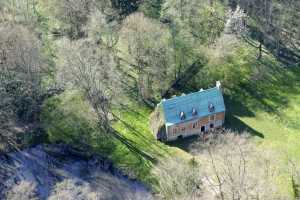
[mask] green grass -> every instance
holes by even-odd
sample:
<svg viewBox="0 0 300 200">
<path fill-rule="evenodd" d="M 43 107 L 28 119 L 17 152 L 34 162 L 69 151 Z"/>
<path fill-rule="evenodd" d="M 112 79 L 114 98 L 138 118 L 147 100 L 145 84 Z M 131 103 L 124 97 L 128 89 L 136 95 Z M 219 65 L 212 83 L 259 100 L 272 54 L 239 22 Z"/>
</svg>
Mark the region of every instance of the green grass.
<svg viewBox="0 0 300 200">
<path fill-rule="evenodd" d="M 228 98 L 229 108 L 229 119 L 235 117 L 238 119 L 247 127 L 260 137 L 257 138 L 261 146 L 274 149 L 285 154 L 289 157 L 300 161 L 300 69 L 291 69 L 277 68 L 280 66 L 269 66 L 272 67 L 271 72 L 260 81 L 250 81 L 251 91 L 248 86 L 240 89 L 240 103 L 233 102 Z M 229 127 L 234 128 L 239 124 L 229 124 Z"/>
<path fill-rule="evenodd" d="M 111 160 L 118 169 L 131 178 L 136 178 L 143 182 L 156 191 L 157 178 L 153 175 L 152 170 L 156 163 L 165 158 L 171 156 L 177 156 L 183 158 L 190 158 L 187 153 L 177 148 L 168 146 L 157 141 L 154 137 L 149 128 L 149 118 L 152 110 L 143 104 L 139 104 L 132 100 L 128 105 L 120 107 L 114 109 L 114 114 L 120 118 L 114 121 L 113 127 L 128 143 L 127 145 L 110 135 L 106 138 L 107 133 L 98 133 L 96 122 L 96 117 L 90 106 L 79 91 L 69 90 L 62 94 L 51 98 L 45 103 L 42 115 L 42 119 L 43 125 L 47 131 L 50 142 L 60 142 L 72 145 L 81 149 L 84 143 L 89 146 L 89 150 L 107 157 Z"/>
<path fill-rule="evenodd" d="M 210 48 L 207 52 L 208 62 L 197 75 L 193 77 L 186 88 L 181 89 L 185 92 L 202 88 L 207 88 L 213 86 L 216 80 L 221 80 L 224 88 L 226 109 L 226 128 L 232 129 L 239 132 L 248 131 L 253 135 L 253 142 L 257 143 L 258 147 L 266 151 L 273 151 L 274 159 L 278 160 L 283 169 L 287 171 L 279 179 L 281 188 L 285 193 L 292 194 L 292 183 L 287 165 L 290 159 L 300 165 L 300 71 L 299 67 L 290 68 L 279 62 L 270 54 L 264 54 L 261 60 L 257 60 L 257 49 L 241 41 L 236 40 L 232 42 L 227 41 L 223 47 Z M 188 144 L 177 145 L 185 148 Z"/>
<path fill-rule="evenodd" d="M 286 168 L 289 158 L 300 164 L 300 68 L 286 69 L 270 55 L 265 55 L 261 61 L 257 61 L 253 56 L 255 52 L 252 48 L 246 47 L 237 47 L 238 56 L 233 55 L 228 59 L 224 59 L 219 54 L 200 71 L 200 79 L 197 75 L 189 86 L 182 89 L 190 91 L 194 88 L 205 88 L 213 84 L 215 80 L 221 80 L 224 86 L 226 109 L 226 127 L 242 132 L 246 130 L 254 135 L 253 140 L 262 149 L 274 151 L 274 157 L 280 161 L 282 168 Z M 68 91 L 56 97 L 51 98 L 46 102 L 43 113 L 43 123 L 46 128 L 51 142 L 63 142 L 75 145 L 82 140 L 89 144 L 95 152 L 105 155 L 114 162 L 116 166 L 131 177 L 138 179 L 155 189 L 157 178 L 152 172 L 157 162 L 171 156 L 176 156 L 182 159 L 190 159 L 191 155 L 175 147 L 171 147 L 155 140 L 149 128 L 149 118 L 152 110 L 136 101 L 135 86 L 135 73 L 128 74 L 128 84 L 129 100 L 125 106 L 115 107 L 112 112 L 120 119 L 114 121 L 113 128 L 132 145 L 126 145 L 118 140 L 100 136 L 106 133 L 99 133 L 96 128 L 95 117 L 89 105 L 78 91 Z M 292 184 L 288 171 L 279 178 L 280 189 L 285 193 L 293 195 Z M 206 81 L 201 77 L 210 76 Z M 199 79 L 203 82 L 195 82 Z"/>
<path fill-rule="evenodd" d="M 283 152 L 288 156 L 300 162 L 300 89 L 300 71 L 299 67 L 287 67 L 283 64 L 277 61 L 272 54 L 264 54 L 261 60 L 257 60 L 257 49 L 242 41 L 227 42 L 225 46 L 210 49 L 207 54 L 209 62 L 191 82 L 195 89 L 203 87 L 204 88 L 214 85 L 216 80 L 220 80 L 223 84 L 225 94 L 226 114 L 226 127 L 240 131 L 247 130 L 256 136 L 256 140 L 262 147 L 274 149 L 279 152 Z M 228 49 L 225 53 L 223 49 Z"/>
<path fill-rule="evenodd" d="M 227 98 L 227 127 L 233 129 L 240 130 L 247 130 L 255 136 L 254 141 L 257 142 L 259 148 L 274 152 L 274 159 L 278 160 L 282 167 L 288 169 L 288 160 L 292 160 L 300 165 L 300 70 L 296 68 L 292 69 L 283 68 L 273 61 L 267 64 L 269 57 L 266 55 L 264 66 L 264 76 L 259 80 L 249 80 L 248 85 L 241 85 L 233 95 Z M 284 192 L 293 195 L 292 183 L 288 170 L 279 179 L 280 189 Z"/>
<path fill-rule="evenodd" d="M 113 155 L 112 157 L 115 162 L 120 163 L 124 162 L 124 160 L 127 160 L 126 156 L 131 157 L 132 163 L 127 163 L 125 164 L 138 173 L 139 179 L 153 186 L 155 186 L 155 179 L 159 177 L 153 177 L 152 172 L 153 166 L 162 159 L 166 158 L 170 156 L 176 156 L 180 157 L 184 159 L 190 158 L 190 155 L 183 151 L 177 148 L 170 147 L 156 140 L 150 130 L 149 125 L 150 115 L 152 110 L 144 105 L 133 101 L 125 107 L 120 107 L 113 112 L 119 116 L 120 120 L 116 121 L 113 126 L 116 130 L 120 133 L 129 141 L 142 151 L 154 159 L 152 162 L 146 159 L 140 159 L 138 155 L 132 154 L 125 154 L 125 152 L 121 152 L 120 156 Z M 140 164 L 144 162 L 144 166 Z"/>
</svg>

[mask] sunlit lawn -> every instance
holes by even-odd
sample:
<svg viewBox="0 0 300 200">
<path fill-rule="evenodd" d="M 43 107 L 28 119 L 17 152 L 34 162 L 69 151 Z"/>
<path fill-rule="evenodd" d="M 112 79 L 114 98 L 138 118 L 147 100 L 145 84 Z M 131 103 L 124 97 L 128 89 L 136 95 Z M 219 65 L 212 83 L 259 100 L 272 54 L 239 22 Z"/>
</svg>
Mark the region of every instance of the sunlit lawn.
<svg viewBox="0 0 300 200">
<path fill-rule="evenodd" d="M 260 86 L 253 85 L 257 91 L 250 93 L 253 94 L 261 94 L 259 96 L 255 96 L 242 95 L 247 98 L 243 107 L 239 104 L 233 103 L 229 106 L 235 111 L 231 112 L 229 109 L 229 119 L 233 119 L 236 118 L 240 124 L 229 122 L 229 127 L 234 129 L 242 124 L 245 129 L 247 129 L 258 137 L 254 137 L 254 141 L 258 143 L 258 148 L 262 148 L 268 151 L 270 150 L 274 152 L 274 159 L 278 159 L 279 163 L 281 163 L 283 168 L 287 169 L 288 161 L 291 160 L 299 165 L 300 163 L 300 70 L 296 69 L 288 70 L 282 69 L 270 75 L 270 81 L 264 80 L 260 83 L 256 84 Z M 291 181 L 289 172 L 287 171 L 279 180 L 281 183 L 281 189 L 286 192 L 292 193 Z M 245 110 L 244 106 L 248 112 L 246 115 L 243 111 Z M 263 94 L 265 90 L 266 94 Z"/>
</svg>

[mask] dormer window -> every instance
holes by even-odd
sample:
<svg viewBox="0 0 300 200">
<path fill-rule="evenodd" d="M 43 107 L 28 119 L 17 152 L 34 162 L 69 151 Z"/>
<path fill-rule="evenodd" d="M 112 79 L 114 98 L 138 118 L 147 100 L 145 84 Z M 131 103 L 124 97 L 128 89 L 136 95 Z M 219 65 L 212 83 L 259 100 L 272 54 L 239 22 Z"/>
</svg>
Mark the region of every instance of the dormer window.
<svg viewBox="0 0 300 200">
<path fill-rule="evenodd" d="M 180 119 L 183 120 L 187 117 L 186 116 L 184 112 L 182 112 L 184 111 L 180 112 Z"/>
<path fill-rule="evenodd" d="M 213 104 L 211 102 L 208 107 L 209 112 L 214 112 L 215 108 Z"/>
<path fill-rule="evenodd" d="M 196 116 L 197 115 L 197 111 L 194 107 L 192 110 L 192 116 Z"/>
</svg>

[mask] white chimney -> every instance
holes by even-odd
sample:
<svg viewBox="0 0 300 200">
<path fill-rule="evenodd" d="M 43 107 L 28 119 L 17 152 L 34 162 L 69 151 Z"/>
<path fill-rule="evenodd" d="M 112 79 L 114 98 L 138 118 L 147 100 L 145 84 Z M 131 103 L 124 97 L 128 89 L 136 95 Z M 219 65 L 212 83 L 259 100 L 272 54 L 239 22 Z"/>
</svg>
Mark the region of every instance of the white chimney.
<svg viewBox="0 0 300 200">
<path fill-rule="evenodd" d="M 216 81 L 216 86 L 220 91 L 221 87 L 221 82 L 220 81 Z"/>
</svg>

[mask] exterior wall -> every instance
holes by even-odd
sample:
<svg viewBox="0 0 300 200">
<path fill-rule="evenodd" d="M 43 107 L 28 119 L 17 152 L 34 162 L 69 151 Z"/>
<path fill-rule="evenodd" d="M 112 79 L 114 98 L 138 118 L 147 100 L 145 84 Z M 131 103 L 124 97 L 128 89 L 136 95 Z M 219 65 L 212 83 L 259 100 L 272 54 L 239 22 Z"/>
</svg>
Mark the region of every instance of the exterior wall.
<svg viewBox="0 0 300 200">
<path fill-rule="evenodd" d="M 169 141 L 176 140 L 179 136 L 186 137 L 200 134 L 201 132 L 201 127 L 205 127 L 205 130 L 203 131 L 202 132 L 206 132 L 222 126 L 224 123 L 225 117 L 225 113 L 224 112 L 220 113 L 204 117 L 178 124 L 167 127 L 167 140 Z M 211 125 L 213 125 L 212 129 Z"/>
<path fill-rule="evenodd" d="M 222 113 L 217 113 L 216 116 L 216 120 L 223 120 L 224 122 L 225 118 L 225 112 L 220 112 Z"/>
</svg>

